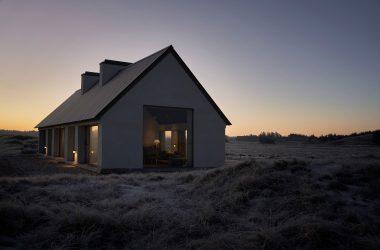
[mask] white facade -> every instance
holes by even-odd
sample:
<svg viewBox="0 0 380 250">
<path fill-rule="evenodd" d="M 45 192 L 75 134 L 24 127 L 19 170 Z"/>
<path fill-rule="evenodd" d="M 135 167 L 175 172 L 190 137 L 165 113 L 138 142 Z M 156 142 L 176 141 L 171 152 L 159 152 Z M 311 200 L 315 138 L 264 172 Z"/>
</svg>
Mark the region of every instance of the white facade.
<svg viewBox="0 0 380 250">
<path fill-rule="evenodd" d="M 193 127 L 194 133 L 193 141 L 194 147 L 193 158 L 195 167 L 215 167 L 220 166 L 224 163 L 225 145 L 225 123 L 206 98 L 193 82 L 176 60 L 173 55 L 169 54 L 155 67 L 133 88 L 125 95 L 109 110 L 104 114 L 100 121 L 102 125 L 102 158 L 101 162 L 102 168 L 143 168 L 143 138 L 143 105 L 189 108 L 193 109 Z"/>
<path fill-rule="evenodd" d="M 79 163 L 86 163 L 85 149 L 88 145 L 86 139 L 86 129 L 91 125 L 97 125 L 98 134 L 97 157 L 97 163 L 95 167 L 96 171 L 108 171 L 124 169 L 144 169 L 143 156 L 144 121 L 143 112 L 144 106 L 183 108 L 192 110 L 192 128 L 190 136 L 192 141 L 192 149 L 191 154 L 193 167 L 217 167 L 224 164 L 225 150 L 225 133 L 226 121 L 215 108 L 203 91 L 199 88 L 186 70 L 173 53 L 168 53 L 152 68 L 129 90 L 117 99 L 99 118 L 78 123 L 72 123 L 67 125 L 53 126 L 49 128 L 38 128 L 41 132 L 40 139 L 40 152 L 56 157 L 56 151 L 60 149 L 57 145 L 61 143 L 56 139 L 58 128 L 64 128 L 64 151 L 64 159 L 70 162 Z"/>
</svg>

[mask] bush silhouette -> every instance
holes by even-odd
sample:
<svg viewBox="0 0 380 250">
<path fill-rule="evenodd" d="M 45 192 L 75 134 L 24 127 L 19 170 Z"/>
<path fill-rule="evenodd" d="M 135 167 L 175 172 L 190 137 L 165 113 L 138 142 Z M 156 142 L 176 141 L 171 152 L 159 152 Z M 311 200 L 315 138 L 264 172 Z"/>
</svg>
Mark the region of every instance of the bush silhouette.
<svg viewBox="0 0 380 250">
<path fill-rule="evenodd" d="M 378 131 L 374 131 L 372 138 L 372 142 L 377 145 L 380 145 L 380 130 L 376 130 Z"/>
<path fill-rule="evenodd" d="M 279 133 L 275 132 L 266 132 L 268 133 L 263 132 L 258 136 L 259 138 L 259 142 L 265 144 L 275 144 L 278 139 L 282 137 Z"/>
</svg>

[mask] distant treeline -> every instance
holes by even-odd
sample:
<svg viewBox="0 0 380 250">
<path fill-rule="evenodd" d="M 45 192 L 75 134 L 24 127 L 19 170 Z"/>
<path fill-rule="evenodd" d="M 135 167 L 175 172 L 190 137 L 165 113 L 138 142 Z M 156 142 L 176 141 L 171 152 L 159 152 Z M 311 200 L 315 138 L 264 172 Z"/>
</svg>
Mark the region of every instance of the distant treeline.
<svg viewBox="0 0 380 250">
<path fill-rule="evenodd" d="M 12 130 L 8 130 L 0 129 L 0 135 L 21 135 L 37 137 L 38 136 L 38 132 L 36 131 L 26 131 Z"/>
<path fill-rule="evenodd" d="M 340 140 L 346 138 L 361 136 L 366 135 L 372 135 L 372 142 L 376 144 L 380 144 L 380 130 L 375 131 L 366 131 L 358 133 L 353 133 L 348 135 L 344 135 L 332 134 L 322 135 L 318 137 L 314 135 L 307 136 L 302 134 L 292 133 L 287 136 L 283 136 L 277 132 L 263 132 L 258 135 L 253 135 L 253 134 L 241 136 L 237 136 L 234 138 L 238 141 L 260 142 L 267 144 L 273 144 L 277 142 L 332 142 Z M 231 136 L 228 140 L 232 140 Z"/>
</svg>

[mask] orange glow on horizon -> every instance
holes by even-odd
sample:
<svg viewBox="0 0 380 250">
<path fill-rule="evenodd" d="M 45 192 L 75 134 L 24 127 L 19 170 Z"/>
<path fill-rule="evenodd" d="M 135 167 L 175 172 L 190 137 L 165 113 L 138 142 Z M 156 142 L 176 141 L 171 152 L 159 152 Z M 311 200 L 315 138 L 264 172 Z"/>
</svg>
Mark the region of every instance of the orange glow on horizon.
<svg viewBox="0 0 380 250">
<path fill-rule="evenodd" d="M 371 131 L 380 129 L 380 127 L 373 126 L 353 127 L 335 127 L 322 126 L 314 128 L 306 127 L 308 126 L 303 127 L 299 126 L 298 128 L 287 127 L 281 126 L 276 127 L 276 126 L 272 124 L 266 125 L 259 125 L 253 126 L 247 123 L 245 128 L 243 124 L 245 124 L 244 120 L 234 122 L 233 120 L 233 125 L 226 127 L 226 135 L 230 136 L 251 135 L 249 134 L 257 135 L 263 132 L 277 132 L 284 136 L 285 136 L 291 133 L 295 133 L 309 135 L 313 134 L 317 136 L 329 134 L 350 134 L 356 132 Z M 35 114 L 35 119 L 30 115 L 28 119 L 24 119 L 24 117 L 22 114 L 18 115 L 13 115 L 12 119 L 4 120 L 6 119 L 0 119 L 0 129 L 9 130 L 29 131 L 34 130 L 38 130 L 34 126 L 38 124 L 46 115 L 41 112 L 39 114 Z"/>
<path fill-rule="evenodd" d="M 0 120 L 0 124 L 1 124 L 0 130 L 13 130 L 24 131 L 28 131 L 37 130 L 37 129 L 33 127 L 39 122 L 29 121 L 8 121 Z"/>
<path fill-rule="evenodd" d="M 281 134 L 283 136 L 287 136 L 290 134 L 301 134 L 309 136 L 312 135 L 318 136 L 330 134 L 348 135 L 356 132 L 357 133 L 367 131 L 372 131 L 379 130 L 380 128 L 378 127 L 358 129 L 335 129 L 337 130 L 329 129 L 323 129 L 325 130 L 317 129 L 313 130 L 309 129 L 302 130 L 286 129 L 282 128 L 274 129 L 269 129 L 265 128 L 259 129 L 254 129 L 250 130 L 249 128 L 244 128 L 240 129 L 238 128 L 234 128 L 231 126 L 227 126 L 225 134 L 228 136 L 235 136 L 254 135 L 258 135 L 262 132 L 277 132 Z"/>
<path fill-rule="evenodd" d="M 122 61 L 135 62 L 171 44 L 218 106 L 234 125 L 226 127 L 226 134 L 232 136 L 276 132 L 285 135 L 292 133 L 321 135 L 330 133 L 343 134 L 380 129 L 380 119 L 379 48 L 377 26 L 380 21 L 376 1 L 366 4 L 357 3 L 332 5 L 326 1 L 316 1 L 316 8 L 310 9 L 309 3 L 284 4 L 278 9 L 278 4 L 270 1 L 223 1 L 216 8 L 213 4 L 176 2 L 167 6 L 157 1 L 120 1 L 114 5 L 102 0 L 92 5 L 89 12 L 88 2 L 80 1 L 0 1 L 0 30 L 2 37 L 0 49 L 2 57 L 0 64 L 0 129 L 29 131 L 81 86 L 81 74 L 86 71 L 99 72 L 99 65 L 105 58 Z"/>
</svg>

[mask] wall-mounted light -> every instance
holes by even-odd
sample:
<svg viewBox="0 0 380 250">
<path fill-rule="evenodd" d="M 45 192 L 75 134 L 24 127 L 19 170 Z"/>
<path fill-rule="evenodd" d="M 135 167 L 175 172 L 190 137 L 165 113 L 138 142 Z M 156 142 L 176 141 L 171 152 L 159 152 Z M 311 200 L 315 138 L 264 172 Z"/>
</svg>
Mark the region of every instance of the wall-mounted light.
<svg viewBox="0 0 380 250">
<path fill-rule="evenodd" d="M 77 153 L 76 150 L 73 150 L 73 154 L 76 154 Z"/>
</svg>

